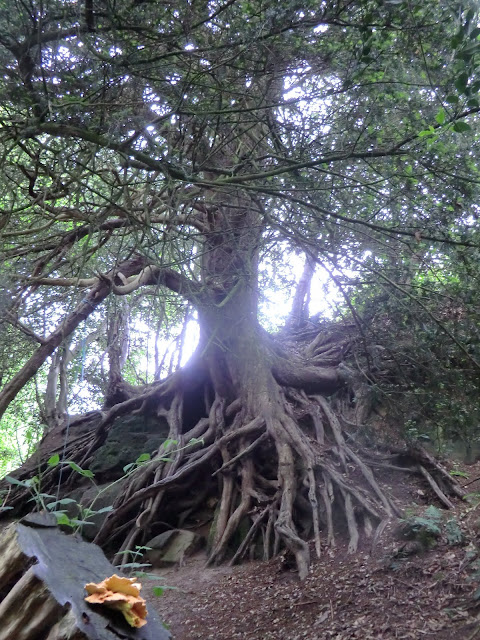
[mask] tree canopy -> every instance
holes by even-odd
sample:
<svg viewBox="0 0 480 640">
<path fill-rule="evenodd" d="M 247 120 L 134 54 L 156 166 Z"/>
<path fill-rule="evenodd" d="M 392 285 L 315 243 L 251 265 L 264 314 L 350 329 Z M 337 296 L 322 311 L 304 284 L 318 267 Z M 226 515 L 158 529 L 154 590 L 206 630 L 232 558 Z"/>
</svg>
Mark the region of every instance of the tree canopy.
<svg viewBox="0 0 480 640">
<path fill-rule="evenodd" d="M 299 531 L 298 512 L 309 504 L 318 553 L 324 528 L 329 542 L 334 541 L 331 501 L 342 502 L 353 550 L 358 542 L 358 518 L 377 519 L 396 510 L 357 454 L 345 443 L 334 394 L 361 424 L 368 411 L 361 390 L 374 385 L 376 371 L 419 369 L 459 360 L 468 387 L 479 367 L 478 314 L 472 283 L 478 272 L 478 64 L 480 30 L 474 3 L 417 0 L 282 2 L 249 0 L 162 2 L 143 0 L 31 1 L 0 2 L 1 267 L 0 328 L 1 414 L 6 425 L 15 402 L 23 407 L 26 395 L 39 401 L 41 422 L 50 430 L 65 423 L 69 404 L 85 409 L 91 401 L 104 406 L 100 423 L 77 457 L 86 465 L 117 417 L 133 411 L 166 417 L 170 437 L 182 445 L 173 462 L 154 461 L 120 501 L 98 538 L 104 542 L 125 515 L 148 514 L 122 544 L 126 549 L 150 531 L 168 486 L 194 482 L 201 469 L 208 494 L 218 490 L 219 502 L 210 561 L 220 561 L 244 517 L 250 519 L 253 539 L 262 529 L 267 558 L 272 534 L 294 553 L 302 575 L 308 566 L 307 531 Z M 315 268 L 322 268 L 343 298 L 331 329 L 308 321 L 308 297 L 324 295 L 310 288 Z M 267 291 L 292 288 L 292 308 L 285 331 L 272 336 L 261 327 L 259 307 Z M 201 341 L 188 366 L 181 370 L 178 350 L 162 360 L 160 337 L 184 342 L 187 322 L 198 319 Z M 334 470 L 348 460 L 359 468 L 374 498 Z M 295 253 L 306 260 L 301 279 L 288 268 Z M 356 360 L 347 362 L 347 345 L 355 332 Z M 149 347 L 155 351 L 151 371 L 142 371 Z M 435 351 L 439 335 L 446 338 L 446 351 Z M 181 448 L 191 438 L 203 440 L 188 450 Z M 154 343 L 140 339 L 143 330 L 155 335 Z M 72 397 L 87 385 L 83 398 Z"/>
</svg>

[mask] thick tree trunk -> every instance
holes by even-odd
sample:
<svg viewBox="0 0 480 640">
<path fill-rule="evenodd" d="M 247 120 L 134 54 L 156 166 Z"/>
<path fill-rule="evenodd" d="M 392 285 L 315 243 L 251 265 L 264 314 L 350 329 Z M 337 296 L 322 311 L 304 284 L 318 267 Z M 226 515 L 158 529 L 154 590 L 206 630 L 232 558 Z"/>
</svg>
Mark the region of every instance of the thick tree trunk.
<svg viewBox="0 0 480 640">
<path fill-rule="evenodd" d="M 336 325 L 331 335 L 297 325 L 293 334 L 270 338 L 258 325 L 258 248 L 260 241 L 260 213 L 246 196 L 233 191 L 208 203 L 204 222 L 206 232 L 201 259 L 201 286 L 187 289 L 190 302 L 196 305 L 201 329 L 200 344 L 189 365 L 160 382 L 132 392 L 118 380 L 121 373 L 119 353 L 112 351 L 112 376 L 125 392 L 124 396 L 111 396 L 94 433 L 68 443 L 61 453 L 86 469 L 119 417 L 135 413 L 168 423 L 170 445 L 155 452 L 151 461 L 130 477 L 94 541 L 117 551 L 116 562 L 125 562 L 126 552 L 148 542 L 151 536 L 182 525 L 189 514 L 204 513 L 206 502 L 215 504 L 209 539 L 209 563 L 219 563 L 229 555 L 233 563 L 249 552 L 268 559 L 285 547 L 295 558 L 301 579 L 306 577 L 310 563 L 309 540 L 313 540 L 318 557 L 324 545 L 335 545 L 338 520 L 348 533 L 350 552 L 356 551 L 362 531 L 371 536 L 375 523 L 381 532 L 387 519 L 400 513 L 396 505 L 382 490 L 363 451 L 352 446 L 345 439 L 340 419 L 326 395 L 346 390 L 344 407 L 349 405 L 348 395 L 354 391 L 349 370 L 341 366 L 347 338 Z M 46 469 L 42 478 L 42 491 L 58 484 L 58 469 Z M 78 476 L 72 471 L 64 470 L 62 480 L 72 486 Z M 443 496 L 452 489 L 443 474 L 441 492 Z M 115 287 L 117 293 L 127 293 L 135 284 Z M 150 283 L 156 272 L 152 267 L 144 280 Z M 438 469 L 424 468 L 433 481 Z M 171 288 L 184 286 L 177 276 Z"/>
<path fill-rule="evenodd" d="M 125 562 L 125 552 L 148 542 L 152 536 L 169 529 L 181 528 L 186 518 L 194 529 L 199 514 L 215 505 L 209 540 L 209 562 L 217 564 L 229 556 L 233 563 L 249 552 L 267 559 L 284 547 L 295 557 L 301 579 L 306 577 L 310 561 L 309 540 L 313 540 L 317 556 L 325 545 L 336 545 L 336 523 L 343 522 L 349 538 L 349 551 L 355 552 L 362 531 L 371 536 L 376 523 L 380 532 L 387 519 L 400 513 L 377 481 L 372 470 L 378 461 L 374 453 L 367 453 L 346 441 L 337 414 L 317 381 L 315 392 L 283 385 L 275 374 L 274 364 L 280 353 L 285 361 L 288 348 L 275 348 L 244 309 L 248 309 L 248 290 L 238 287 L 237 294 L 226 302 L 229 323 L 223 324 L 217 306 L 204 311 L 203 343 L 191 364 L 160 383 L 147 388 L 137 395 L 112 407 L 97 418 L 96 430 L 60 443 L 59 452 L 86 469 L 120 416 L 141 415 L 156 417 L 169 424 L 168 438 L 176 441 L 166 451 L 162 446 L 148 463 L 129 478 L 97 536 L 96 543 L 120 552 L 114 562 Z M 448 494 L 460 495 L 455 480 L 426 457 L 417 456 L 408 463 L 414 473 L 421 473 L 445 506 L 451 504 Z M 321 341 L 310 335 L 307 343 L 297 343 L 292 360 L 307 362 L 325 347 L 329 355 L 329 368 L 333 369 L 331 340 Z M 44 468 L 42 476 L 42 491 L 48 492 L 58 484 L 58 468 Z M 62 482 L 75 486 L 79 475 L 63 470 Z M 37 461 L 30 471 L 25 466 L 23 478 L 38 473 Z M 407 463 L 393 460 L 393 465 L 406 467 Z M 21 494 L 7 503 L 17 505 Z M 53 451 L 44 454 L 45 461 Z"/>
</svg>

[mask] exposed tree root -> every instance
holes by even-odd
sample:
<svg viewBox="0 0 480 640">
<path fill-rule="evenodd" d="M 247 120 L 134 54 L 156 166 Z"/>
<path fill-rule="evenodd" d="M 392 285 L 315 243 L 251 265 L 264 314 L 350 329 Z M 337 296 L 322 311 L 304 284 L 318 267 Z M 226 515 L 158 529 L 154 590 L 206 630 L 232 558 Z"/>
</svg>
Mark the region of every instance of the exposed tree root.
<svg viewBox="0 0 480 640">
<path fill-rule="evenodd" d="M 275 380 L 259 404 L 257 415 L 248 410 L 243 395 L 227 399 L 217 390 L 205 367 L 196 365 L 188 371 L 176 373 L 165 381 L 114 406 L 103 413 L 95 431 L 71 439 L 65 447 L 65 457 L 87 468 L 96 450 L 104 442 L 113 423 L 121 415 L 144 412 L 168 421 L 170 446 L 160 448 L 150 461 L 131 476 L 97 536 L 95 542 L 116 552 L 115 562 L 125 562 L 126 553 L 167 528 L 181 527 L 208 503 L 215 504 L 209 540 L 209 564 L 217 564 L 229 557 L 232 564 L 245 556 L 270 558 L 284 547 L 294 556 L 301 580 L 308 574 L 310 563 L 309 541 L 313 540 L 316 555 L 320 557 L 323 547 L 334 546 L 341 530 L 348 535 L 348 551 L 354 554 L 363 535 L 377 540 L 389 519 L 401 515 L 391 496 L 384 490 L 373 472 L 375 467 L 420 473 L 443 505 L 448 508 L 453 505 L 448 495 L 463 496 L 456 482 L 438 462 L 421 448 L 400 451 L 386 459 L 347 441 L 339 419 L 330 400 L 319 392 L 285 386 Z M 59 481 L 58 468 L 46 468 L 41 491 L 52 492 Z M 318 357 L 320 352 L 331 354 L 334 346 L 315 337 L 308 347 L 311 357 Z M 79 477 L 68 470 L 62 472 L 61 485 L 72 486 Z M 9 503 L 15 507 L 25 496 L 19 490 Z M 190 392 L 193 374 L 196 380 L 195 398 Z M 189 425 L 186 422 L 187 408 L 190 413 Z M 28 466 L 21 471 L 28 476 Z M 192 421 L 192 405 L 196 415 Z"/>
</svg>

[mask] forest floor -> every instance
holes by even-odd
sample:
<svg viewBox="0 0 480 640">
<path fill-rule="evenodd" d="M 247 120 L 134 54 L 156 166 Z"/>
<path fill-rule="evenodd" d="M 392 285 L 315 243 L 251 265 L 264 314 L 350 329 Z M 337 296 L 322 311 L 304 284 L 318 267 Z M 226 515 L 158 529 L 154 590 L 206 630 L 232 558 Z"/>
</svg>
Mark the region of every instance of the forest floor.
<svg viewBox="0 0 480 640">
<path fill-rule="evenodd" d="M 480 599 L 474 599 L 480 584 L 480 508 L 459 502 L 454 511 L 444 511 L 444 521 L 460 527 L 464 536 L 461 543 L 453 543 L 442 533 L 435 547 L 415 554 L 398 535 L 398 523 L 389 524 L 374 546 L 368 540 L 356 555 L 347 554 L 346 544 L 339 541 L 336 548 L 324 550 L 323 557 L 314 561 L 309 576 L 302 584 L 285 556 L 266 562 L 254 561 L 238 566 L 205 567 L 205 556 L 201 553 L 187 559 L 180 568 L 159 569 L 155 571 L 167 587 L 163 596 L 152 601 L 171 632 L 174 640 L 242 640 L 390 639 L 480 640 Z M 435 500 L 418 478 L 407 482 L 404 475 L 402 483 L 395 476 L 389 479 L 391 493 L 408 513 L 422 514 Z M 469 477 L 461 481 L 470 493 L 480 492 L 480 463 L 463 469 Z"/>
</svg>

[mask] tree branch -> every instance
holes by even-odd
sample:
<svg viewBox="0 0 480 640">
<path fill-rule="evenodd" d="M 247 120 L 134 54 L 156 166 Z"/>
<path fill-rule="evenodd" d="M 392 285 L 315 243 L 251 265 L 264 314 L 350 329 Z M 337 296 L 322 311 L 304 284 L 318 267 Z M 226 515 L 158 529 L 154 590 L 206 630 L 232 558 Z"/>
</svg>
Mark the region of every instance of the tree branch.
<svg viewBox="0 0 480 640">
<path fill-rule="evenodd" d="M 13 313 L 7 311 L 6 316 L 6 320 L 13 326 L 17 328 L 27 336 L 40 344 L 45 344 L 45 339 L 38 335 L 31 329 L 25 325 L 19 320 L 15 317 Z"/>
<path fill-rule="evenodd" d="M 9 405 L 28 381 L 32 379 L 47 359 L 63 341 L 67 337 L 104 301 L 111 291 L 111 284 L 109 279 L 101 279 L 92 288 L 72 313 L 64 319 L 17 373 L 4 387 L 0 393 L 0 418 L 2 417 Z M 144 258 L 138 256 L 133 259 L 120 265 L 109 274 L 110 279 L 119 271 L 128 277 L 140 271 L 144 265 Z"/>
<path fill-rule="evenodd" d="M 117 295 L 127 295 L 131 293 L 142 286 L 153 285 L 162 285 L 175 292 L 181 295 L 191 302 L 197 302 L 200 294 L 200 287 L 182 274 L 171 269 L 159 267 L 154 265 L 147 265 L 138 275 L 130 277 L 123 285 L 116 285 L 112 280 L 112 291 Z"/>
</svg>

